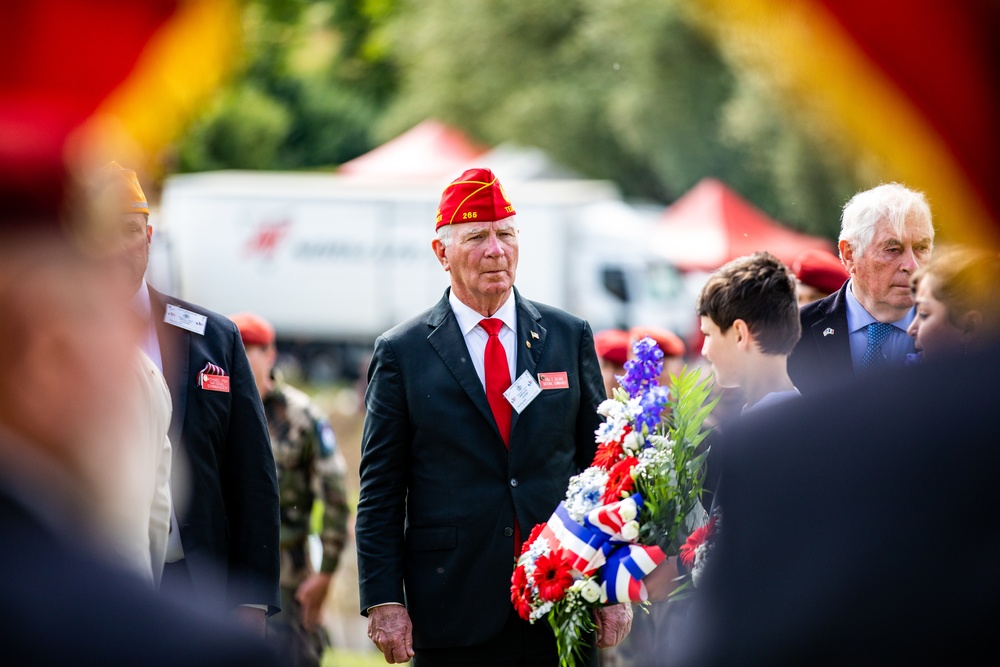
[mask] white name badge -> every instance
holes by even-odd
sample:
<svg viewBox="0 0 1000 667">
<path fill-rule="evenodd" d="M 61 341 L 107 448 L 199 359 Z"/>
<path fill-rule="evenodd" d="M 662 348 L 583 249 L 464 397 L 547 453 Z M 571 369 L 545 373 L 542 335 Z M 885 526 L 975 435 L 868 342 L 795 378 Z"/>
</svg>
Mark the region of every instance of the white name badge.
<svg viewBox="0 0 1000 667">
<path fill-rule="evenodd" d="M 516 411 L 520 414 L 526 406 L 540 394 L 542 390 L 532 375 L 526 371 L 504 392 L 504 396 Z"/>
<path fill-rule="evenodd" d="M 164 322 L 183 329 L 191 331 L 200 335 L 204 335 L 207 322 L 207 317 L 176 306 L 169 303 L 166 307 Z"/>
</svg>

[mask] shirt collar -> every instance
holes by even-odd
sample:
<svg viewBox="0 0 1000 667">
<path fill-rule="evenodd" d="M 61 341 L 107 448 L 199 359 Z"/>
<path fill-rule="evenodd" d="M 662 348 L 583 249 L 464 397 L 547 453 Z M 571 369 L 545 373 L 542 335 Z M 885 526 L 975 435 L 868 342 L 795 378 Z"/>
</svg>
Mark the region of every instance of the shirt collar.
<svg viewBox="0 0 1000 667">
<path fill-rule="evenodd" d="M 479 325 L 484 316 L 459 300 L 454 291 L 450 289 L 449 296 L 449 302 L 458 322 L 462 335 L 466 336 Z M 511 295 L 492 317 L 500 320 L 514 332 L 516 323 L 516 308 L 514 295 L 512 291 Z"/>
<path fill-rule="evenodd" d="M 878 322 L 876 318 L 869 313 L 857 299 L 853 292 L 853 277 L 846 291 L 846 300 L 848 324 L 851 333 L 859 331 L 865 328 L 870 324 Z M 901 319 L 890 323 L 895 327 L 905 332 L 908 328 L 914 317 L 915 309 L 911 307 Z"/>
<path fill-rule="evenodd" d="M 151 299 L 146 281 L 143 279 L 138 289 L 131 299 L 130 304 L 133 310 L 142 317 L 144 321 L 148 321 L 151 317 Z"/>
</svg>

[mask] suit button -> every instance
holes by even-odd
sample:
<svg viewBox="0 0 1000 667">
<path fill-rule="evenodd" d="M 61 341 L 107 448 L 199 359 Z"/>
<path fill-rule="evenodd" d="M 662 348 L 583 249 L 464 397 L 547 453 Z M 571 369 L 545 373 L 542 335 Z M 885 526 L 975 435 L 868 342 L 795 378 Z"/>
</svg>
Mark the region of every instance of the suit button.
<svg viewBox="0 0 1000 667">
<path fill-rule="evenodd" d="M 519 483 L 517 479 L 518 478 L 511 478 L 510 481 L 510 485 L 513 487 L 517 487 Z"/>
<path fill-rule="evenodd" d="M 511 537 L 513 534 L 513 529 L 510 527 L 505 527 L 504 531 L 504 535 L 507 537 Z"/>
</svg>

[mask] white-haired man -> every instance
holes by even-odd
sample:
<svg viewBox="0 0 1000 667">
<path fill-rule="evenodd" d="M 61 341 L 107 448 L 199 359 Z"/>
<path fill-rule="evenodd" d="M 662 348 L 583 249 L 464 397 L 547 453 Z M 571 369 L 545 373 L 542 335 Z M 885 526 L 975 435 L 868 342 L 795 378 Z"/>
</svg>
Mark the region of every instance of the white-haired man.
<svg viewBox="0 0 1000 667">
<path fill-rule="evenodd" d="M 907 288 L 913 272 L 930 258 L 933 246 L 934 232 L 929 206 L 923 194 L 896 183 L 889 183 L 858 193 L 844 206 L 839 244 L 840 256 L 850 276 L 840 290 L 823 299 L 803 306 L 801 310 L 802 337 L 788 360 L 789 375 L 803 394 L 846 382 L 870 372 L 901 365 L 908 354 L 915 351 L 906 331 L 914 316 L 912 292 Z"/>
</svg>

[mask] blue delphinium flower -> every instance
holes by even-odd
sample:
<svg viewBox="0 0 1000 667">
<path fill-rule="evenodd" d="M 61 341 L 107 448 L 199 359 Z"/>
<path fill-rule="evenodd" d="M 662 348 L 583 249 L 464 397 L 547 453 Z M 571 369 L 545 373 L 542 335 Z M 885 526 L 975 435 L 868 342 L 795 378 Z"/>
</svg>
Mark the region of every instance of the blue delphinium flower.
<svg viewBox="0 0 1000 667">
<path fill-rule="evenodd" d="M 634 358 L 626 362 L 624 366 L 626 372 L 624 376 L 615 377 L 631 399 L 641 395 L 647 390 L 658 385 L 658 379 L 663 369 L 663 353 L 651 337 L 645 337 L 633 344 Z"/>
<path fill-rule="evenodd" d="M 660 424 L 662 413 L 669 399 L 669 392 L 666 387 L 656 386 L 652 386 L 643 394 L 640 400 L 642 411 L 638 417 L 636 427 L 641 430 L 644 424 L 650 433 L 655 432 L 656 427 Z"/>
</svg>

